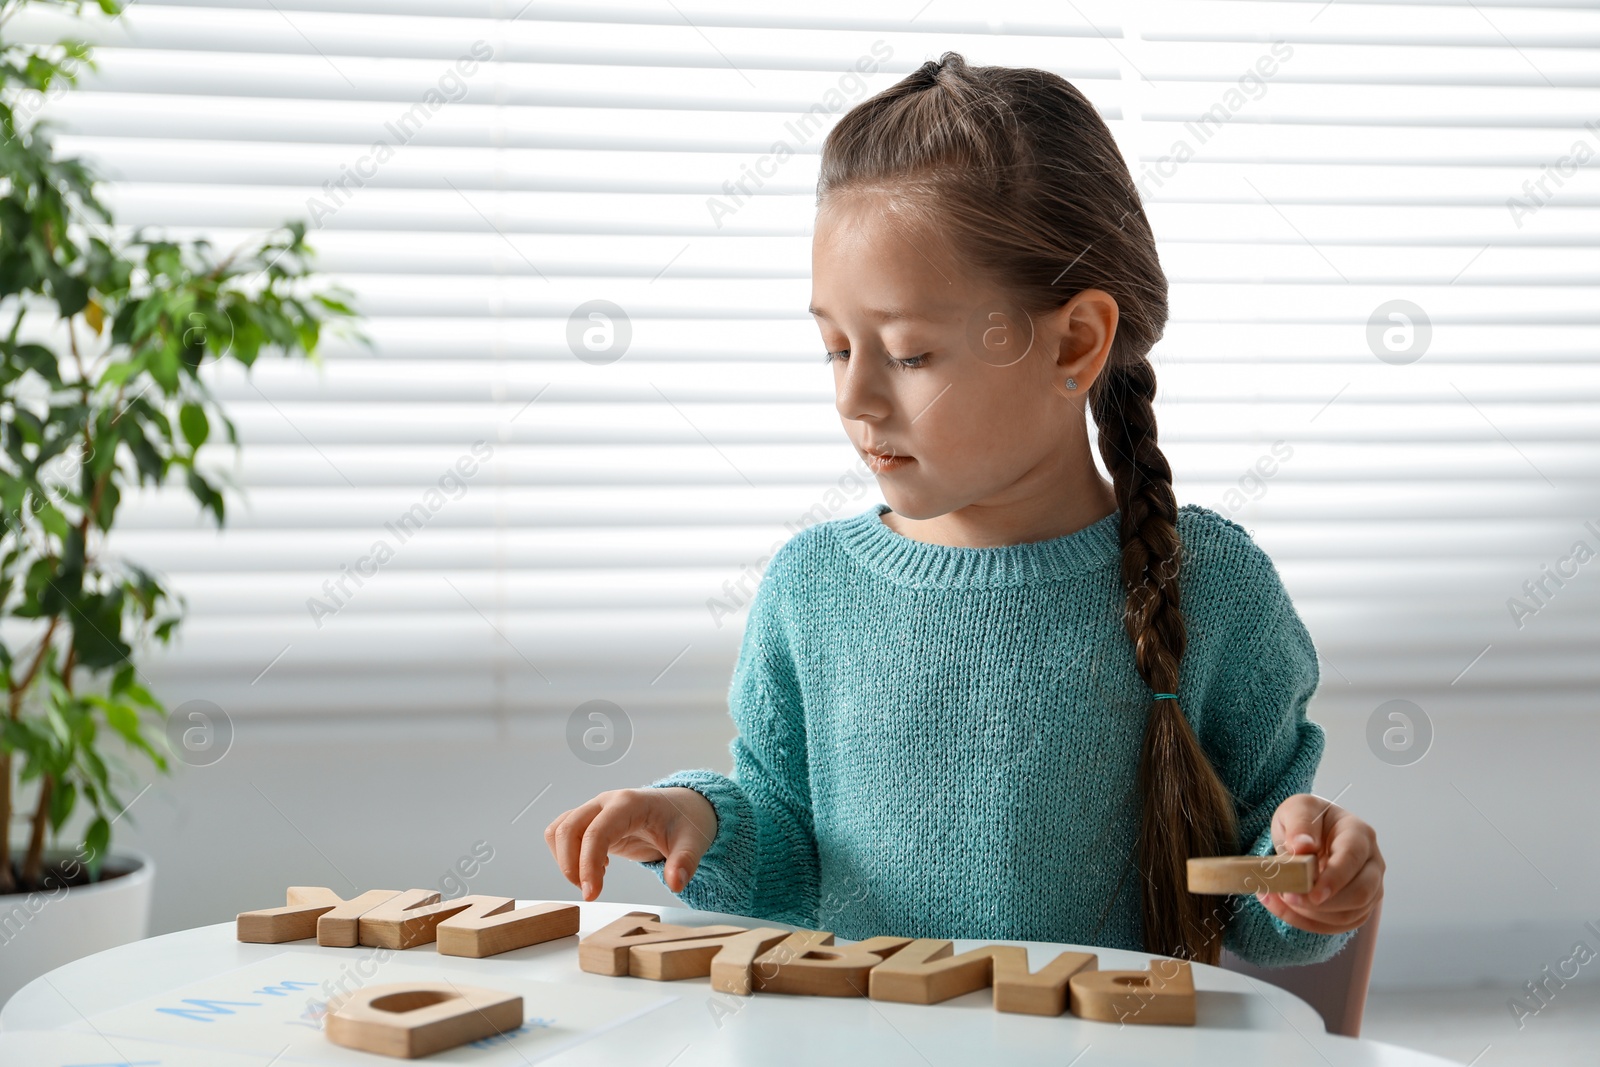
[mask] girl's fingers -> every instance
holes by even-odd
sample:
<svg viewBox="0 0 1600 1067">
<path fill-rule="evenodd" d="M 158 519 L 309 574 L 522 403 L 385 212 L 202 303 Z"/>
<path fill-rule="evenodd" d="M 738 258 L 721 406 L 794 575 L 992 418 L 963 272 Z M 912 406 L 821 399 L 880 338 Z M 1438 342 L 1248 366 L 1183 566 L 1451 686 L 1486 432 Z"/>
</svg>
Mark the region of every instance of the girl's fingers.
<svg viewBox="0 0 1600 1067">
<path fill-rule="evenodd" d="M 1284 918 L 1290 925 L 1308 932 L 1323 935 L 1335 935 L 1345 933 L 1356 928 L 1357 924 L 1334 923 L 1332 924 L 1315 921 L 1304 916 L 1291 913 Z"/>
<path fill-rule="evenodd" d="M 1334 909 L 1297 905 L 1278 894 L 1278 899 L 1284 903 L 1288 911 L 1313 918 L 1325 922 L 1348 922 L 1354 925 L 1364 921 L 1371 909 L 1371 902 L 1359 905 Z"/>
<path fill-rule="evenodd" d="M 555 849 L 556 837 L 557 832 L 561 823 L 570 812 L 564 811 L 556 816 L 546 827 L 544 831 L 544 837 L 553 854 Z"/>
<path fill-rule="evenodd" d="M 1344 912 L 1368 911 L 1381 893 L 1383 870 L 1381 863 L 1369 861 L 1340 891 L 1320 902 L 1313 901 L 1314 894 L 1308 895 L 1300 894 L 1301 900 L 1289 899 L 1288 903 L 1298 910 L 1326 917 Z"/>
<path fill-rule="evenodd" d="M 1272 821 L 1272 842 L 1279 851 L 1294 854 L 1321 851 L 1325 837 L 1325 823 L 1333 808 L 1328 802 L 1309 794 L 1296 794 L 1285 799 L 1275 810 Z"/>
<path fill-rule="evenodd" d="M 1364 868 L 1338 897 L 1323 905 L 1312 905 L 1304 900 L 1304 894 L 1266 894 L 1258 898 L 1269 911 L 1296 927 L 1319 933 L 1336 933 L 1357 928 L 1367 921 L 1381 893 L 1383 868 L 1375 862 Z"/>
<path fill-rule="evenodd" d="M 1297 921 L 1299 917 L 1281 898 L 1278 894 L 1272 893 L 1257 894 L 1256 898 L 1269 913 L 1294 925 L 1298 925 Z"/>
<path fill-rule="evenodd" d="M 614 802 L 604 807 L 591 821 L 581 835 L 579 863 L 579 882 L 584 900 L 594 900 L 600 893 L 612 843 L 631 830 L 633 819 L 624 802 Z"/>
<path fill-rule="evenodd" d="M 597 797 L 568 812 L 557 829 L 555 837 L 555 851 L 558 867 L 569 881 L 575 885 L 580 884 L 579 867 L 581 837 L 602 806 Z"/>
<path fill-rule="evenodd" d="M 701 834 L 686 817 L 678 820 L 666 850 L 666 863 L 664 869 L 668 888 L 675 893 L 681 893 L 693 876 L 704 848 L 700 841 Z"/>
<path fill-rule="evenodd" d="M 696 846 L 695 837 L 702 834 L 690 818 L 674 818 L 656 806 L 665 794 L 652 790 L 612 790 L 558 816 L 545 828 L 545 838 L 564 877 L 582 890 L 584 901 L 597 898 L 613 851 L 643 859 L 668 858 L 668 886 L 677 892 L 693 875 L 706 845 Z"/>
<path fill-rule="evenodd" d="M 1277 894 L 1268 894 L 1257 898 L 1267 910 L 1290 925 L 1313 933 L 1324 934 L 1334 934 L 1346 932 L 1359 926 L 1361 922 L 1347 919 L 1328 921 L 1297 911 L 1279 898 Z"/>
<path fill-rule="evenodd" d="M 1356 929 L 1367 921 L 1377 900 L 1381 897 L 1384 865 L 1372 827 L 1336 805 L 1312 794 L 1294 794 L 1280 803 L 1272 815 L 1271 839 L 1279 854 L 1316 854 L 1318 869 L 1310 892 L 1303 894 L 1262 893 L 1255 897 L 1268 912 L 1292 926 L 1318 934 L 1337 934 Z"/>
<path fill-rule="evenodd" d="M 557 815 L 545 828 L 544 835 L 549 850 L 563 876 L 567 877 L 567 871 L 561 862 L 560 845 L 561 826 L 572 813 L 571 809 Z"/>
<path fill-rule="evenodd" d="M 611 852 L 627 850 L 636 845 L 653 847 L 659 854 L 665 855 L 664 836 L 659 820 L 653 817 L 647 800 L 634 791 L 617 791 L 608 795 L 602 809 L 590 823 L 582 836 L 580 867 L 580 879 L 586 900 L 599 896 Z"/>
<path fill-rule="evenodd" d="M 1341 821 L 1334 824 L 1327 852 L 1326 859 L 1311 891 L 1307 896 L 1312 903 L 1324 904 L 1343 891 L 1374 855 L 1374 843 L 1365 824 Z"/>
<path fill-rule="evenodd" d="M 682 835 L 684 822 L 663 816 L 658 804 L 657 791 L 616 791 L 608 795 L 603 794 L 604 805 L 582 833 L 579 867 L 580 882 L 586 900 L 599 896 L 610 855 L 615 851 L 628 852 L 648 848 L 664 859 L 673 850 L 672 837 Z"/>
</svg>

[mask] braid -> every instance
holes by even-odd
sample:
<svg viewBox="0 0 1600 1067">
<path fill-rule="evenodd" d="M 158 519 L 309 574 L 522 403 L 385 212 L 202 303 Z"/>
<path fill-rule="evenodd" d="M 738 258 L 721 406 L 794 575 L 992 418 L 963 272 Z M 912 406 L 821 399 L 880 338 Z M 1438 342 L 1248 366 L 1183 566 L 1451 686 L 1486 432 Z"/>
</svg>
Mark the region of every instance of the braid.
<svg viewBox="0 0 1600 1067">
<path fill-rule="evenodd" d="M 1153 407 L 1156 377 L 1147 359 L 1109 366 L 1091 388 L 1090 398 L 1101 454 L 1111 474 L 1121 517 L 1122 581 L 1128 593 L 1124 624 L 1134 647 L 1137 670 L 1153 692 L 1176 693 L 1186 636 L 1177 577 L 1181 550 L 1169 464 L 1158 446 Z M 1142 891 L 1145 946 L 1148 951 L 1215 964 L 1220 956 L 1221 924 L 1205 920 L 1222 901 L 1217 897 L 1190 895 L 1186 889 L 1186 858 L 1233 853 L 1238 846 L 1233 800 L 1213 768 L 1176 699 L 1152 700 L 1142 746 L 1138 778 L 1143 803 L 1138 864 L 1145 876 Z"/>
</svg>

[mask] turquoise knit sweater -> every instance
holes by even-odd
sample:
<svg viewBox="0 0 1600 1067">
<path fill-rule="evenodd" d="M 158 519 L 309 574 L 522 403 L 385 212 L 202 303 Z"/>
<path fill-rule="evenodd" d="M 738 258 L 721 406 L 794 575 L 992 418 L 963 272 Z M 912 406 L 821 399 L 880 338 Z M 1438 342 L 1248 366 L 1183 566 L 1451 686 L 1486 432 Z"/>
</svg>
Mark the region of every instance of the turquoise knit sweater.
<svg viewBox="0 0 1600 1067">
<path fill-rule="evenodd" d="M 1117 512 L 1073 533 L 1043 541 L 984 548 L 942 546 L 910 539 L 884 525 L 879 503 L 864 513 L 807 527 L 774 553 L 750 607 L 728 699 L 735 728 L 730 776 L 706 769 L 681 771 L 650 784 L 694 788 L 712 803 L 719 823 L 714 840 L 679 899 L 692 908 L 766 918 L 859 940 L 873 935 L 1045 941 L 1141 950 L 1142 927 L 1136 845 L 1140 814 L 1135 772 L 1151 693 L 1138 674 L 1123 623 Z M 1315 649 L 1271 561 L 1241 526 L 1202 506 L 1179 509 L 1181 603 L 1189 633 L 1177 691 L 1182 709 L 1236 801 L 1242 839 L 1256 855 L 1271 852 L 1270 817 L 1283 798 L 1310 790 L 1325 736 L 1304 710 L 1320 680 Z M 1227 899 L 1225 944 L 1240 957 L 1265 966 L 1315 962 L 1333 955 L 1350 935 L 1319 935 L 1289 927 L 1249 896 Z"/>
</svg>

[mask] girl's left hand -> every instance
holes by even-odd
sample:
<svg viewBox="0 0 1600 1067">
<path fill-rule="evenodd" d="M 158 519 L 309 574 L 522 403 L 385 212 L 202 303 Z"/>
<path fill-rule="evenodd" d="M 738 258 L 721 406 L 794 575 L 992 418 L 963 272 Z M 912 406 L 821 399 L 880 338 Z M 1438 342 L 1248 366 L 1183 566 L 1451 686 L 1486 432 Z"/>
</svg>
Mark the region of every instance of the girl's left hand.
<svg viewBox="0 0 1600 1067">
<path fill-rule="evenodd" d="M 1279 854 L 1318 853 L 1318 871 L 1311 890 L 1305 894 L 1261 892 L 1256 897 L 1269 911 L 1294 927 L 1320 934 L 1334 934 L 1356 929 L 1365 923 L 1382 897 L 1385 864 L 1378 847 L 1375 831 L 1369 824 L 1331 802 L 1310 794 L 1289 796 L 1275 811 L 1271 826 L 1272 843 Z"/>
</svg>

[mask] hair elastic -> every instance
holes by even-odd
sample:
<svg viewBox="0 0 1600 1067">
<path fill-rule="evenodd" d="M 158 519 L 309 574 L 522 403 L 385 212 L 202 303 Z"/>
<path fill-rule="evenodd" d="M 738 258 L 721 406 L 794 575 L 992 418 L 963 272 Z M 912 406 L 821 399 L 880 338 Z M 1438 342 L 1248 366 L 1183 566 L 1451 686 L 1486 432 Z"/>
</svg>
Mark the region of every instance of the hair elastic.
<svg viewBox="0 0 1600 1067">
<path fill-rule="evenodd" d="M 1176 694 L 1159 693 L 1154 695 L 1153 700 L 1169 699 L 1177 699 Z"/>
</svg>

